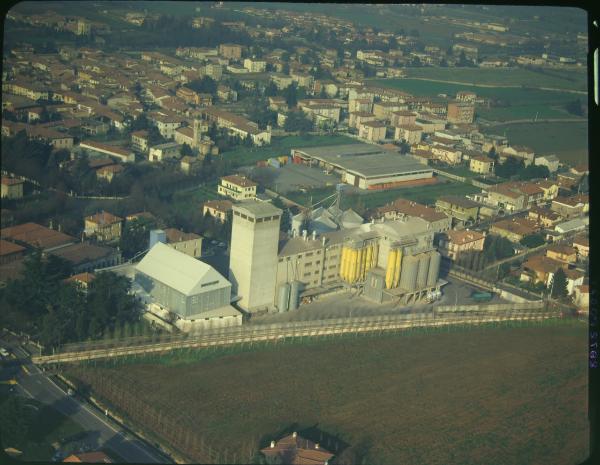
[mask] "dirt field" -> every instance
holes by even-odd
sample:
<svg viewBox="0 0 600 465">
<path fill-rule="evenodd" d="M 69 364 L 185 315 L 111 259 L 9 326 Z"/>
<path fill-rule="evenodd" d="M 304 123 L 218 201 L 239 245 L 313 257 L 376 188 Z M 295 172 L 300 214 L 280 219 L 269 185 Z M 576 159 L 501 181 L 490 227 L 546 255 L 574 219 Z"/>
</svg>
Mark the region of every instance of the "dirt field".
<svg viewBox="0 0 600 465">
<path fill-rule="evenodd" d="M 334 435 L 364 456 L 366 463 L 385 465 L 390 464 L 576 464 L 586 459 L 588 447 L 586 344 L 587 327 L 581 323 L 551 323 L 540 327 L 459 329 L 455 331 L 366 337 L 283 345 L 245 352 L 196 356 L 202 360 L 163 358 L 161 363 L 130 363 L 121 367 L 69 369 L 95 387 L 101 382 L 119 386 L 153 405 L 162 405 L 164 424 L 168 415 L 177 415 L 176 428 L 186 427 L 203 437 L 202 442 L 220 451 L 219 461 L 247 463 L 255 448 L 287 428 L 316 427 Z M 133 419 L 138 415 L 135 409 L 129 409 Z M 187 438 L 182 443 L 190 444 L 194 440 Z"/>
</svg>

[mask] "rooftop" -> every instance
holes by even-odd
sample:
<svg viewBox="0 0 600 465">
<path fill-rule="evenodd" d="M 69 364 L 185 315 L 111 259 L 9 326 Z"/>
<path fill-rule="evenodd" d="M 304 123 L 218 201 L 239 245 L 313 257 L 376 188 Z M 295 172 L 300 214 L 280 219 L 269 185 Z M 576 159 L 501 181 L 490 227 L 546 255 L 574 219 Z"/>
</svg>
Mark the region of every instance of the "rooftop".
<svg viewBox="0 0 600 465">
<path fill-rule="evenodd" d="M 224 176 L 220 179 L 223 181 L 229 182 L 233 184 L 237 185 L 241 187 L 252 187 L 257 186 L 257 184 L 245 177 L 237 175 L 230 175 L 228 176 Z"/>
<path fill-rule="evenodd" d="M 373 177 L 418 171 L 419 172 L 432 170 L 410 157 L 400 155 L 394 152 L 388 151 L 376 145 L 358 143 L 354 144 L 319 147 L 299 148 L 295 150 L 312 158 L 318 159 L 354 174 L 365 177 Z"/>
<path fill-rule="evenodd" d="M 26 250 L 25 247 L 23 247 L 17 244 L 1 239 L 0 240 L 0 256 L 4 256 L 20 252 Z"/>
<path fill-rule="evenodd" d="M 0 230 L 0 237 L 4 239 L 10 239 L 22 242 L 34 247 L 39 247 L 43 249 L 49 249 L 61 246 L 75 242 L 76 238 L 35 223 L 26 223 L 20 225 L 4 228 Z"/>
<path fill-rule="evenodd" d="M 232 206 L 233 210 L 257 218 L 271 216 L 280 215 L 283 213 L 281 209 L 274 207 L 271 203 L 254 200 L 244 200 Z"/>
<path fill-rule="evenodd" d="M 111 247 L 96 245 L 97 244 L 81 243 L 65 246 L 51 252 L 54 255 L 64 259 L 70 262 L 74 265 L 78 265 L 90 261 L 94 261 L 112 254 L 116 253 L 115 249 Z"/>
<path fill-rule="evenodd" d="M 461 245 L 472 242 L 481 240 L 485 238 L 485 236 L 482 232 L 467 230 L 450 230 L 445 233 L 451 243 Z"/>
<path fill-rule="evenodd" d="M 157 242 L 136 267 L 136 271 L 142 272 L 146 275 L 187 296 L 198 294 L 206 290 L 212 290 L 224 288 L 232 285 L 225 278 L 209 265 L 159 242 Z"/>
<path fill-rule="evenodd" d="M 177 229 L 173 228 L 168 228 L 164 230 L 166 234 L 167 243 L 172 243 L 176 242 L 193 240 L 202 238 L 201 236 L 193 233 L 186 233 Z"/>
<path fill-rule="evenodd" d="M 122 221 L 122 218 L 105 211 L 103 211 L 87 217 L 86 216 L 85 220 L 98 224 L 113 224 Z"/>
</svg>

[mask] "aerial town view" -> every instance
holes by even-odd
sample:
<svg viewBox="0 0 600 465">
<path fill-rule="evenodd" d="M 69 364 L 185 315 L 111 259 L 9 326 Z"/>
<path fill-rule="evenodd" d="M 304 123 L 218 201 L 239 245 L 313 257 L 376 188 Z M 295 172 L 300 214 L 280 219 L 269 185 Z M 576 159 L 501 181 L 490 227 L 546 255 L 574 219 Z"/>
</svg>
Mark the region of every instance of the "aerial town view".
<svg viewBox="0 0 600 465">
<path fill-rule="evenodd" d="M 0 462 L 155 463 L 341 465 L 580 464 L 591 452 L 588 380 L 590 323 L 588 117 L 588 23 L 586 11 L 571 7 L 494 5 L 132 1 L 22 1 L 6 11 L 3 23 L 0 274 Z"/>
</svg>

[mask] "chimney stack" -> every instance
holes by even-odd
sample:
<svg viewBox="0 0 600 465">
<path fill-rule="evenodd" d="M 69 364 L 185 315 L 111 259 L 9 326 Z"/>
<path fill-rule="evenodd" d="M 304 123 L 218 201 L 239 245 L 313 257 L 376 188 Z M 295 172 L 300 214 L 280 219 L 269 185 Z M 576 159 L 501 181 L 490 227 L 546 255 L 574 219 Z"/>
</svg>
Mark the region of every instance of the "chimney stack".
<svg viewBox="0 0 600 465">
<path fill-rule="evenodd" d="M 315 445 L 315 449 L 319 449 L 320 446 L 319 443 L 316 443 Z"/>
<path fill-rule="evenodd" d="M 307 239 L 307 235 L 308 231 L 305 229 L 303 230 L 302 231 L 302 236 L 305 242 Z"/>
<path fill-rule="evenodd" d="M 316 231 L 313 231 L 312 234 L 312 239 L 313 241 L 316 240 Z"/>
<path fill-rule="evenodd" d="M 293 438 L 296 438 L 297 436 L 297 432 L 294 431 L 292 435 Z"/>
<path fill-rule="evenodd" d="M 274 448 L 275 446 L 275 441 L 271 441 L 270 446 L 270 448 Z"/>
</svg>

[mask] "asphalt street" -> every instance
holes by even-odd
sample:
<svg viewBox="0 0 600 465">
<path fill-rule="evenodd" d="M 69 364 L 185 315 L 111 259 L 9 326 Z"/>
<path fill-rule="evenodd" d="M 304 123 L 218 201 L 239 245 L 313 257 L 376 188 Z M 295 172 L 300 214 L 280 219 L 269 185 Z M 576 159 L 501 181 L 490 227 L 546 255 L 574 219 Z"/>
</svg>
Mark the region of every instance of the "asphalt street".
<svg viewBox="0 0 600 465">
<path fill-rule="evenodd" d="M 18 383 L 17 388 L 26 396 L 51 406 L 77 423 L 88 433 L 86 442 L 93 448 L 107 447 L 112 450 L 128 463 L 173 463 L 168 458 L 122 429 L 120 426 L 89 405 L 71 396 L 49 379 L 47 375 L 32 363 L 25 351 L 18 346 L 8 344 L 3 341 L 2 345 L 11 349 L 22 363 L 22 368 L 16 378 Z"/>
</svg>

